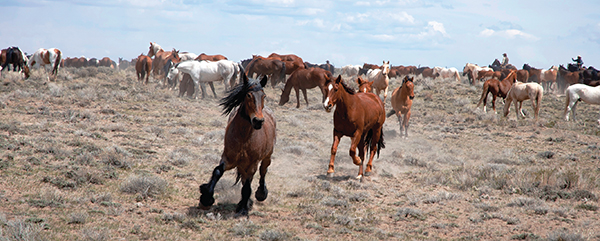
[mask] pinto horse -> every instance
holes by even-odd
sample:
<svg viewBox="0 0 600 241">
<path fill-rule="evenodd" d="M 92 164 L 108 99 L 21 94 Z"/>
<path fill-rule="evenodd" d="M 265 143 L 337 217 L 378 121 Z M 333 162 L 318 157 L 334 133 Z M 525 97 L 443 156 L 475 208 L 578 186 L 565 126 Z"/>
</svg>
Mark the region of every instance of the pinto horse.
<svg viewBox="0 0 600 241">
<path fill-rule="evenodd" d="M 543 88 L 540 84 L 533 82 L 529 83 L 515 82 L 507 94 L 506 101 L 504 108 L 504 114 L 505 118 L 509 113 L 510 107 L 511 102 L 514 101 L 516 111 L 517 119 L 519 119 L 519 113 L 524 119 L 525 116 L 522 110 L 522 103 L 524 100 L 531 99 L 532 101 L 532 106 L 534 110 L 534 115 L 537 122 L 541 106 L 541 102 L 543 97 Z"/>
<path fill-rule="evenodd" d="M 501 81 L 495 78 L 490 79 L 484 82 L 481 97 L 476 107 L 477 109 L 483 101 L 483 108 L 484 112 L 487 112 L 486 108 L 487 104 L 487 99 L 488 93 L 492 93 L 492 107 L 495 113 L 497 113 L 495 107 L 496 97 L 506 98 L 507 94 L 513 85 L 516 81 L 516 71 L 512 71 L 509 75 L 502 80 Z"/>
<path fill-rule="evenodd" d="M 237 78 L 239 67 L 237 63 L 227 60 L 221 60 L 216 62 L 206 61 L 199 61 L 192 60 L 179 63 L 169 70 L 167 76 L 167 80 L 172 80 L 180 71 L 188 74 L 192 77 L 195 86 L 194 91 L 194 95 L 197 100 L 199 85 L 204 82 L 209 82 L 213 91 L 214 95 L 216 99 L 216 93 L 212 82 L 218 81 L 222 81 L 227 89 L 228 81 L 230 84 L 234 83 Z M 203 99 L 205 96 L 203 88 Z"/>
<path fill-rule="evenodd" d="M 55 48 L 46 49 L 40 48 L 32 55 L 28 62 L 28 64 L 25 68 L 25 75 L 27 79 L 29 76 L 29 71 L 35 68 L 44 67 L 49 64 L 52 68 L 51 75 L 55 80 L 56 79 L 60 64 L 62 60 L 62 54 L 60 50 Z"/>
<path fill-rule="evenodd" d="M 385 121 L 385 115 L 384 104 L 378 96 L 372 93 L 357 93 L 343 82 L 340 75 L 337 79 L 329 84 L 327 97 L 323 104 L 326 111 L 330 112 L 335 105 L 336 107 L 333 116 L 334 125 L 333 134 L 333 142 L 331 150 L 331 156 L 327 173 L 331 177 L 334 172 L 334 163 L 338 145 L 342 136 L 347 136 L 351 138 L 351 143 L 349 152 L 354 164 L 359 166 L 358 179 L 362 181 L 363 173 L 363 166 L 365 158 L 365 150 L 370 152 L 368 164 L 366 166 L 365 175 L 372 173 L 372 162 L 376 153 L 379 157 L 380 150 L 385 147 L 382 129 Z M 358 156 L 355 154 L 358 147 Z"/>
<path fill-rule="evenodd" d="M 152 69 L 152 60 L 149 56 L 143 55 L 143 53 L 138 56 L 135 66 L 136 72 L 138 79 L 138 80 L 143 82 L 144 76 L 146 79 L 145 84 L 148 84 L 150 73 Z"/>
<path fill-rule="evenodd" d="M 582 101 L 586 103 L 596 105 L 600 105 L 600 86 L 593 87 L 583 84 L 576 84 L 569 86 L 566 90 L 566 98 L 564 116 L 566 121 L 569 121 L 569 114 L 572 112 L 573 117 L 572 120 L 575 120 L 575 110 L 578 102 Z M 600 118 L 598 122 L 600 125 Z"/>
<path fill-rule="evenodd" d="M 393 109 L 388 113 L 386 117 L 389 117 L 396 114 L 399 122 L 400 133 L 401 137 L 404 129 L 404 138 L 408 138 L 408 133 L 409 121 L 411 113 L 411 107 L 415 96 L 414 93 L 414 85 L 413 81 L 414 77 L 410 79 L 407 75 L 403 80 L 402 85 L 395 89 L 392 94 L 391 102 Z"/>
<path fill-rule="evenodd" d="M 384 93 L 384 97 L 383 101 L 384 103 L 386 99 L 389 86 L 389 77 L 388 75 L 390 71 L 389 65 L 389 61 L 383 61 L 383 64 L 380 69 L 375 69 L 368 72 L 366 77 L 368 81 L 372 81 L 374 82 L 372 86 L 377 96 L 379 96 L 380 92 L 383 91 Z"/>
<path fill-rule="evenodd" d="M 286 70 L 285 74 L 288 75 L 292 74 L 295 70 L 307 68 L 302 58 L 294 54 L 280 55 L 276 53 L 273 53 L 268 56 L 268 58 L 277 59 L 284 62 L 285 64 Z"/>
<path fill-rule="evenodd" d="M 257 55 L 253 55 L 253 60 L 249 63 L 245 73 L 248 76 L 253 76 L 256 72 L 256 74 L 266 76 L 268 75 L 271 82 L 273 88 L 279 82 L 286 82 L 286 66 L 284 62 L 280 60 L 271 58 L 266 58 Z"/>
<path fill-rule="evenodd" d="M 259 186 L 255 194 L 256 201 L 264 201 L 269 194 L 265 182 L 265 177 L 270 164 L 276 140 L 276 123 L 273 111 L 264 105 L 266 95 L 263 90 L 268 81 L 266 76 L 260 81 L 248 79 L 246 75 L 242 73 L 242 83 L 231 90 L 226 97 L 221 100 L 220 104 L 223 108 L 223 114 L 230 114 L 224 137 L 224 148 L 219 165 L 214 169 L 209 182 L 201 185 L 199 189 L 201 194 L 199 204 L 200 208 L 206 209 L 214 203 L 214 187 L 226 170 L 237 168 L 237 174 L 236 183 L 241 180 L 243 184 L 241 192 L 241 199 L 236 208 L 236 215 L 247 216 L 252 207 L 251 192 L 251 183 L 260 162 L 260 177 Z"/>
<path fill-rule="evenodd" d="M 321 90 L 323 97 L 322 101 L 324 101 L 327 94 L 327 90 L 325 86 L 327 82 L 331 81 L 332 74 L 328 71 L 320 68 L 316 68 L 312 68 L 304 69 L 299 69 L 293 72 L 288 79 L 282 92 L 279 104 L 281 106 L 288 102 L 290 94 L 292 87 L 296 91 L 297 103 L 296 108 L 300 108 L 300 101 L 299 90 L 302 90 L 303 95 L 308 107 L 307 89 L 311 89 L 317 87 Z"/>
</svg>

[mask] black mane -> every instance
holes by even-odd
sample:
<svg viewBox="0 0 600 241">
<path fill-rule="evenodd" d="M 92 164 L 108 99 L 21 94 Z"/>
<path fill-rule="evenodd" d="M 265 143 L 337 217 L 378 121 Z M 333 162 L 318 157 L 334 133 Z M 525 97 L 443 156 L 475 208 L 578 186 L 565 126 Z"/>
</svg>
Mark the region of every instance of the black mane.
<svg viewBox="0 0 600 241">
<path fill-rule="evenodd" d="M 233 88 L 227 92 L 227 96 L 221 99 L 219 105 L 223 107 L 222 115 L 229 115 L 234 109 L 242 104 L 247 96 L 246 95 L 250 92 L 263 90 L 261 84 L 258 80 L 254 79 L 250 79 L 246 82 L 244 81 Z"/>
</svg>

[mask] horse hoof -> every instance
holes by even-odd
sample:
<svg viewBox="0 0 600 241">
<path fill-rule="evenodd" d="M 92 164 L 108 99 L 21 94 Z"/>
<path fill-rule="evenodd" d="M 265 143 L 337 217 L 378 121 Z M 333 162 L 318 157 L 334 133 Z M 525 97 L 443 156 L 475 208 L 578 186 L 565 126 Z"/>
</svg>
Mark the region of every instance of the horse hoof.
<svg viewBox="0 0 600 241">
<path fill-rule="evenodd" d="M 356 178 L 357 180 L 362 181 L 363 177 L 363 175 L 358 175 Z"/>
<path fill-rule="evenodd" d="M 366 177 L 368 177 L 372 175 L 372 172 L 365 172 L 364 175 Z"/>
<path fill-rule="evenodd" d="M 334 173 L 333 172 L 331 173 L 327 173 L 327 177 L 329 178 L 333 178 L 334 177 Z"/>
<path fill-rule="evenodd" d="M 263 190 L 259 188 L 255 193 L 255 197 L 257 201 L 262 201 L 266 200 L 266 199 L 268 195 L 268 191 L 266 187 L 265 186 L 264 190 Z"/>
<path fill-rule="evenodd" d="M 209 210 L 210 208 L 210 206 L 205 206 L 201 204 L 203 203 L 200 203 L 199 206 L 200 209 L 205 210 Z"/>
</svg>

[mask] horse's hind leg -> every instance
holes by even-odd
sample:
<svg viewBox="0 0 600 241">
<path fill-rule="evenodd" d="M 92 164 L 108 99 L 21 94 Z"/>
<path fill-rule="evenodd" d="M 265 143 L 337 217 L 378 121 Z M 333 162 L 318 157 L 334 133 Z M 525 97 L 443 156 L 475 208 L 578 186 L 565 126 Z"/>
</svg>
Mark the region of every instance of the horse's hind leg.
<svg viewBox="0 0 600 241">
<path fill-rule="evenodd" d="M 270 157 L 262 161 L 260 168 L 260 175 L 259 186 L 256 192 L 255 193 L 255 198 L 259 201 L 263 201 L 267 198 L 268 194 L 268 190 L 265 183 L 265 179 L 268 168 L 269 164 L 270 165 L 271 161 Z"/>
<path fill-rule="evenodd" d="M 213 93 L 215 98 L 217 98 L 217 96 L 213 82 L 209 82 L 209 85 Z"/>
<path fill-rule="evenodd" d="M 249 178 L 245 180 L 244 181 L 243 186 L 241 191 L 241 195 L 242 197 L 236 209 L 236 214 L 240 216 L 248 216 L 248 214 L 252 207 L 253 203 L 254 202 L 250 199 L 251 193 L 251 187 L 252 177 Z"/>
<path fill-rule="evenodd" d="M 307 97 L 307 90 L 305 89 L 301 89 L 303 93 L 305 101 L 307 106 L 309 105 Z"/>
<path fill-rule="evenodd" d="M 201 194 L 199 206 L 204 209 L 206 209 L 211 206 L 214 202 L 215 200 L 213 196 L 214 194 L 214 189 L 216 184 L 222 176 L 225 170 L 225 163 L 221 162 L 213 171 L 211 178 L 209 182 L 205 184 L 203 184 L 199 187 Z"/>
<path fill-rule="evenodd" d="M 408 133 L 409 121 L 411 113 L 410 110 L 404 115 L 404 122 L 403 120 L 404 127 L 405 135 L 404 135 L 406 139 L 408 137 Z"/>
</svg>

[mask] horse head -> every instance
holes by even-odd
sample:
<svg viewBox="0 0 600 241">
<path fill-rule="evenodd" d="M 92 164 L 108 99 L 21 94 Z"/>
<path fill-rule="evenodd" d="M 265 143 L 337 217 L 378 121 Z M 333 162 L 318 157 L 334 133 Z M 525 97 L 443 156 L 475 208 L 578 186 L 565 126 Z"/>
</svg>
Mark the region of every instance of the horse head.
<svg viewBox="0 0 600 241">
<path fill-rule="evenodd" d="M 404 91 L 408 91 L 409 94 L 408 95 L 410 100 L 414 99 L 415 95 L 414 94 L 414 81 L 413 83 L 414 77 L 410 77 L 406 76 L 403 80 L 401 87 Z"/>
<path fill-rule="evenodd" d="M 372 92 L 372 86 L 374 82 L 375 81 L 368 81 L 364 80 L 359 76 L 356 81 L 357 81 L 359 92 L 367 93 Z"/>
<path fill-rule="evenodd" d="M 327 96 L 323 104 L 324 107 L 327 112 L 330 112 L 333 107 L 336 103 L 339 98 L 338 90 L 340 85 L 342 82 L 341 75 L 338 75 L 338 76 L 334 81 L 330 82 L 328 86 L 327 87 L 328 91 L 327 92 Z"/>
</svg>

